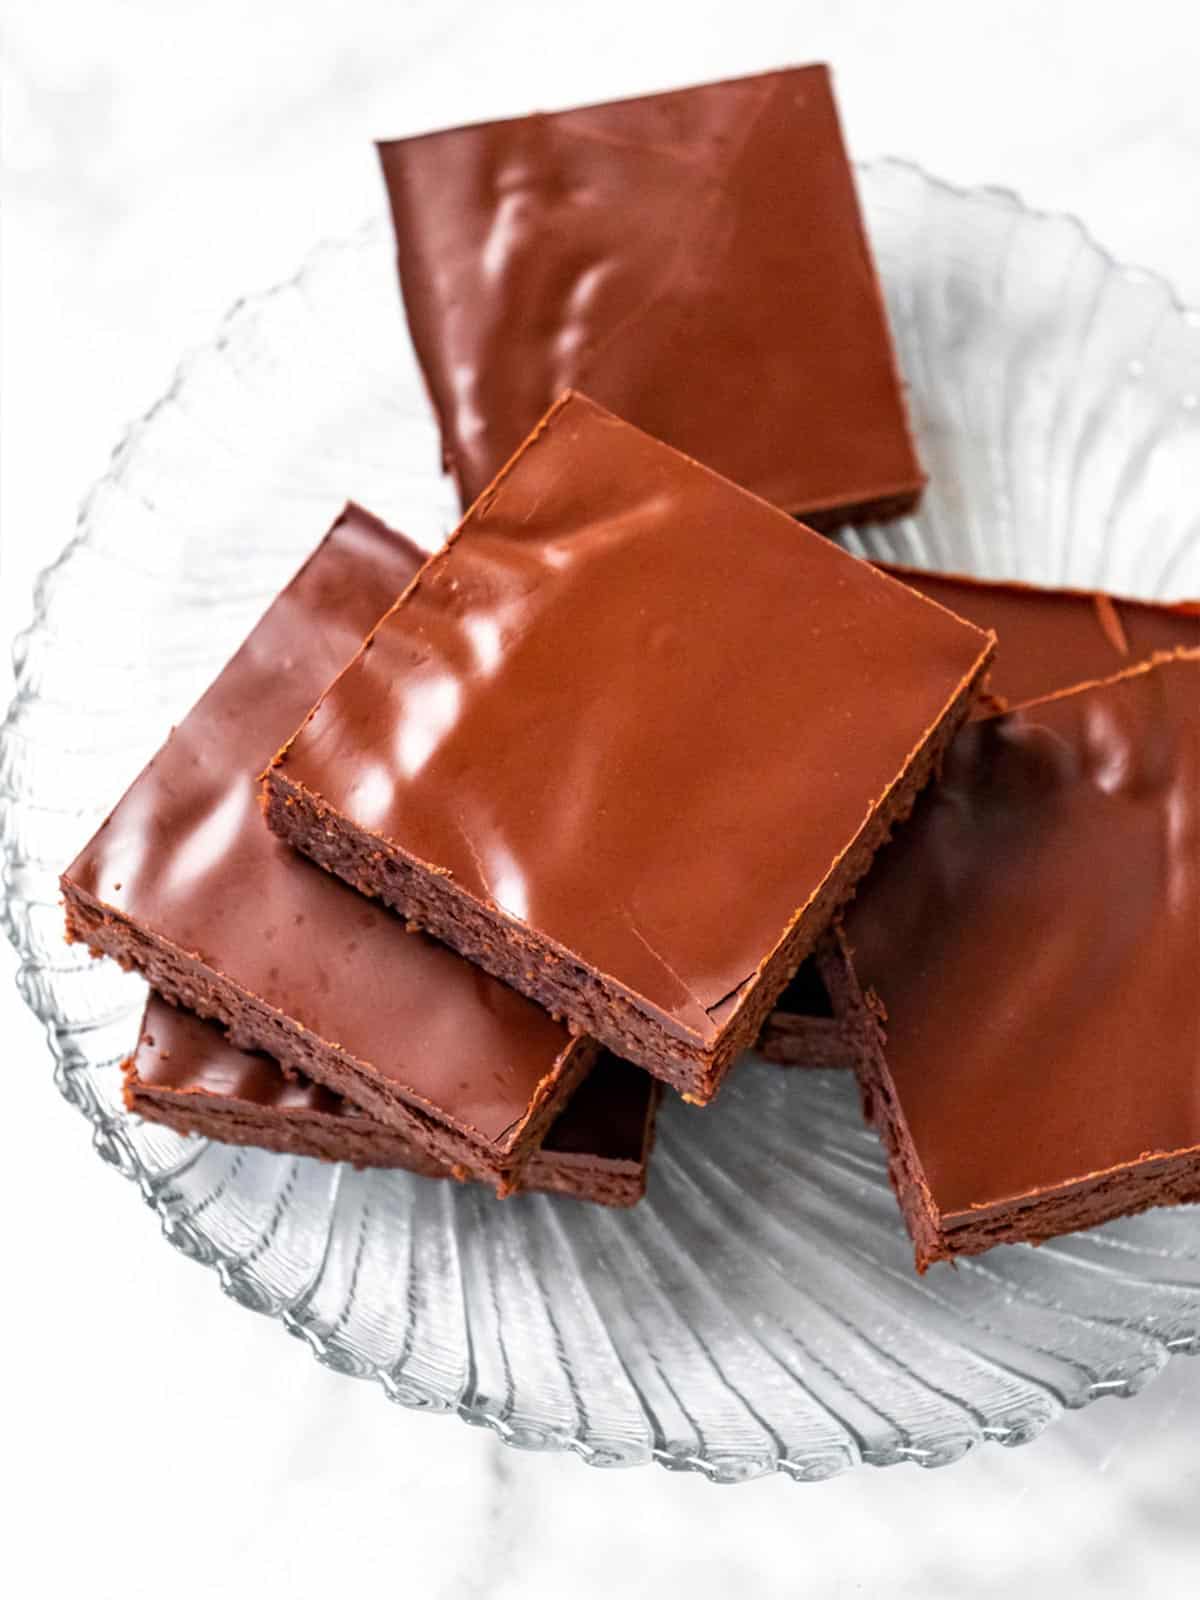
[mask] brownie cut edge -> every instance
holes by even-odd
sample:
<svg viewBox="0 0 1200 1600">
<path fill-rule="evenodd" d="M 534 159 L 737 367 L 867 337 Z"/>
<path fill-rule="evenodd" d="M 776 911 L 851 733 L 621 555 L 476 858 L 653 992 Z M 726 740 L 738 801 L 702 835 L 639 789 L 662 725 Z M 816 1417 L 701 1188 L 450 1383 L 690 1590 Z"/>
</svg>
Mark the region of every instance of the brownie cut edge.
<svg viewBox="0 0 1200 1600">
<path fill-rule="evenodd" d="M 1035 1243 L 1159 1206 L 1200 1201 L 1200 1111 L 1195 1093 L 1200 1056 L 1200 764 L 1200 650 L 1160 653 L 1107 679 L 1075 686 L 970 724 L 950 753 L 941 787 L 923 796 L 913 821 L 880 857 L 845 918 L 855 979 L 880 995 L 882 1023 L 856 1061 L 865 1113 L 884 1143 L 890 1179 L 913 1242 L 917 1270 L 1006 1243 Z"/>
</svg>

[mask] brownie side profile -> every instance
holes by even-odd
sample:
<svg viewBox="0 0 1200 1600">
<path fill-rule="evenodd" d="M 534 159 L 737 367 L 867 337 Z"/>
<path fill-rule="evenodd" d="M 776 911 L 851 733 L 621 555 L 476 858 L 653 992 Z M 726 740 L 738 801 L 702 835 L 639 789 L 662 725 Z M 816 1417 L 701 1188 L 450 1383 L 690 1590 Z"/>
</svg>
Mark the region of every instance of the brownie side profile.
<svg viewBox="0 0 1200 1600">
<path fill-rule="evenodd" d="M 358 1104 L 445 1164 L 456 1164 L 503 1189 L 513 1180 L 594 1058 L 597 1047 L 429 938 L 408 934 L 384 908 L 371 905 L 284 846 L 264 825 L 258 805 L 258 777 L 272 754 L 419 568 L 424 556 L 411 543 L 356 507 L 349 507 L 195 707 L 191 709 L 62 878 L 68 936 L 143 972 L 167 998 L 225 1026 L 236 1043 L 260 1050 Z"/>
<path fill-rule="evenodd" d="M 150 995 L 134 1056 L 125 1065 L 125 1102 L 131 1111 L 183 1133 L 285 1153 L 368 1167 L 399 1167 L 427 1177 L 469 1176 L 438 1161 L 394 1127 L 379 1122 L 324 1086 L 284 1072 L 268 1056 L 239 1049 L 218 1026 Z M 526 1164 L 515 1188 L 565 1194 L 596 1203 L 626 1207 L 643 1197 L 661 1086 L 637 1069 L 604 1053 Z"/>
<path fill-rule="evenodd" d="M 1149 602 L 1093 591 L 1042 587 L 879 563 L 885 571 L 963 618 L 997 634 L 997 650 L 989 671 L 986 688 L 971 715 L 978 717 L 1111 675 L 1163 652 L 1200 646 L 1200 601 Z M 838 993 L 839 1033 L 848 1034 L 849 1048 L 829 1047 L 841 1065 L 852 1066 L 870 1044 L 870 1033 L 851 1019 L 861 1018 L 861 997 L 850 957 L 843 949 L 828 952 L 821 970 L 810 960 L 780 997 L 766 1021 L 757 1049 L 765 1058 L 786 1065 L 833 1065 L 821 1041 L 822 1016 L 812 997 L 825 987 Z"/>
<path fill-rule="evenodd" d="M 880 856 L 844 918 L 858 981 L 883 1001 L 885 1039 L 857 1062 L 868 1114 L 887 1148 L 890 1175 L 913 1239 L 918 1269 L 1006 1241 L 1035 1242 L 1152 1206 L 1200 1199 L 1200 990 L 1200 652 L 1181 652 L 965 727 L 948 755 L 941 785 L 923 796 L 909 825 Z"/>
<path fill-rule="evenodd" d="M 825 65 L 810 65 L 611 103 L 440 131 L 380 144 L 407 320 L 440 424 L 444 462 L 456 480 L 464 510 L 481 493 L 563 389 L 581 388 L 610 409 L 816 527 L 899 515 L 915 506 L 924 481 L 908 423 L 887 318 Z"/>
<path fill-rule="evenodd" d="M 991 655 L 991 638 L 577 394 L 564 397 L 322 697 L 267 773 L 266 816 L 278 834 L 367 895 L 376 896 L 480 966 L 699 1102 L 708 1101 L 895 824 L 906 815 L 971 705 Z"/>
</svg>

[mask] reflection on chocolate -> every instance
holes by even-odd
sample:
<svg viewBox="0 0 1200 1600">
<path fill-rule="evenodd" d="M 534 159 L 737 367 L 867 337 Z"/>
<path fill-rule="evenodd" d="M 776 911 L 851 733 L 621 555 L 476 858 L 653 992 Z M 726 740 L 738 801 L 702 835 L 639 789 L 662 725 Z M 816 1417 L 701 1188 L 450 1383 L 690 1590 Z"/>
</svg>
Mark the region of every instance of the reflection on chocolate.
<svg viewBox="0 0 1200 1600">
<path fill-rule="evenodd" d="M 561 391 L 579 387 L 624 417 L 814 525 L 899 513 L 916 502 L 923 480 L 910 436 L 880 293 L 841 135 L 827 67 L 809 66 L 603 105 L 437 132 L 379 146 L 396 232 L 398 263 L 408 321 L 441 425 L 445 460 L 458 481 L 464 508 L 480 493 Z"/>
</svg>

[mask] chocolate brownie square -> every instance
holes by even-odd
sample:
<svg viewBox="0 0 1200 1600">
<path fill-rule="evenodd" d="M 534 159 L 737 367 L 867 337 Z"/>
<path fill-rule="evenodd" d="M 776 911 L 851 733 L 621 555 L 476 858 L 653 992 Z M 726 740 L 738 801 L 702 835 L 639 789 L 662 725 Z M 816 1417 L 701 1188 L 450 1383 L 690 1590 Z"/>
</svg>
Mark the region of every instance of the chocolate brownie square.
<svg viewBox="0 0 1200 1600">
<path fill-rule="evenodd" d="M 444 460 L 458 484 L 464 509 L 484 489 L 562 389 L 580 388 L 620 415 L 817 527 L 900 514 L 915 504 L 924 481 L 910 432 L 885 312 L 826 66 L 812 65 L 578 109 L 456 128 L 381 144 L 380 155 L 394 222 L 399 274 L 409 326 L 441 427 Z"/>
<path fill-rule="evenodd" d="M 280 835 L 369 895 L 378 896 L 464 955 L 700 1103 L 711 1099 L 736 1054 L 753 1043 L 766 1013 L 928 778 L 971 704 L 991 655 L 991 638 L 758 499 L 576 394 L 562 399 L 336 679 L 267 773 L 268 820 Z"/>
<path fill-rule="evenodd" d="M 883 1003 L 885 1044 L 866 1052 L 858 1067 L 870 1118 L 879 1128 L 919 1268 L 1006 1242 L 1042 1240 L 1153 1206 L 1200 1199 L 1200 652 L 1181 653 L 966 726 L 947 756 L 941 785 L 923 796 L 910 823 L 880 856 L 845 918 L 857 976 Z"/>
</svg>

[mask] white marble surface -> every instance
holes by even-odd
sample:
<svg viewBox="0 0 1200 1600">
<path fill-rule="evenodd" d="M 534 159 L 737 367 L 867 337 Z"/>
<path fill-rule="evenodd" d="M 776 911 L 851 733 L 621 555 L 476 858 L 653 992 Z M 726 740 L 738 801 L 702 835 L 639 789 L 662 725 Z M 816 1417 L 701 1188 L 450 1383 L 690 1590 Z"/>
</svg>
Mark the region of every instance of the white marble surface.
<svg viewBox="0 0 1200 1600">
<path fill-rule="evenodd" d="M 24 624 L 32 577 L 69 535 L 75 506 L 127 422 L 154 401 L 183 350 L 203 340 L 234 297 L 286 275 L 316 238 L 347 229 L 380 203 L 370 137 L 821 57 L 834 62 L 854 154 L 902 153 L 959 182 L 1012 185 L 1038 206 L 1077 211 L 1114 254 L 1167 273 L 1190 303 L 1200 304 L 1200 22 L 1194 3 L 889 4 L 607 0 L 603 4 L 281 0 L 7 0 L 5 54 L 0 636 Z M 167 1249 L 133 1191 L 94 1160 L 83 1123 L 57 1100 L 41 1035 L 10 987 L 11 952 L 0 949 L 0 1033 L 8 1079 L 5 1161 L 4 1438 L 18 1498 L 2 1548 L 8 1593 L 124 1596 L 354 1593 L 367 1582 L 438 1597 L 590 1595 L 1042 1596 L 1192 1595 L 1200 1548 L 1200 1366 L 1179 1360 L 1137 1401 L 1095 1405 L 1020 1452 L 986 1449 L 943 1473 L 865 1470 L 819 1487 L 765 1481 L 729 1492 L 653 1470 L 604 1475 L 563 1459 L 520 1457 L 450 1420 L 406 1415 L 372 1389 L 326 1374 L 277 1329 L 223 1300 L 212 1277 Z"/>
</svg>

